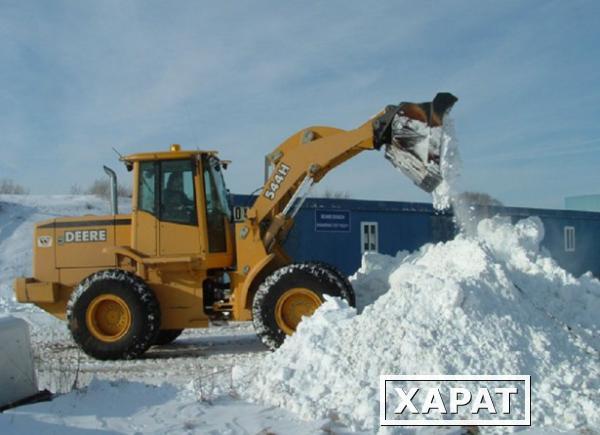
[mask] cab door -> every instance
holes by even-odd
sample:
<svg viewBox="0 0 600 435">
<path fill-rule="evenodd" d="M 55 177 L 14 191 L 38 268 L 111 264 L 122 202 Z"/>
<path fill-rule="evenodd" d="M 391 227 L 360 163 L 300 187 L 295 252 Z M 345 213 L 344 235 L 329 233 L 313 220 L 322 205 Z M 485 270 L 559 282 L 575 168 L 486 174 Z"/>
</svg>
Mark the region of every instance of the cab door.
<svg viewBox="0 0 600 435">
<path fill-rule="evenodd" d="M 224 168 L 221 162 L 214 156 L 210 154 L 204 154 L 201 159 L 202 165 L 201 171 L 202 177 L 203 194 L 200 198 L 203 211 L 203 232 L 207 249 L 206 264 L 208 268 L 220 268 L 233 266 L 233 247 L 231 213 L 229 205 L 228 192 L 226 188 L 223 173 Z"/>
</svg>

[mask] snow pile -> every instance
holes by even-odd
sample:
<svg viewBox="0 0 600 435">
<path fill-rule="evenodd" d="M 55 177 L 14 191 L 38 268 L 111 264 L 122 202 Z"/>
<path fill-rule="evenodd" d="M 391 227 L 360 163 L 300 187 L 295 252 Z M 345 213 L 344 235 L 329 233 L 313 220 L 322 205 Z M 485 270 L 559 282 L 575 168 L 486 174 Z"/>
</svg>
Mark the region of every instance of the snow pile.
<svg viewBox="0 0 600 435">
<path fill-rule="evenodd" d="M 109 205 L 107 201 L 94 196 L 80 195 L 0 195 L 0 312 L 14 311 L 33 308 L 31 305 L 17 304 L 14 300 L 12 284 L 16 276 L 30 276 L 32 263 L 33 239 L 33 229 L 36 222 L 63 216 L 71 216 L 109 214 Z"/>
<path fill-rule="evenodd" d="M 256 367 L 237 367 L 233 372 L 239 391 L 250 399 L 286 408 L 306 418 L 331 417 L 364 429 L 376 429 L 378 425 L 378 383 L 380 374 L 528 374 L 532 376 L 532 426 L 562 429 L 600 427 L 600 415 L 597 409 L 600 385 L 599 340 L 600 282 L 588 276 L 576 279 L 539 251 L 539 243 L 543 236 L 543 226 L 538 218 L 528 218 L 513 226 L 506 220 L 496 219 L 480 221 L 475 238 L 461 235 L 451 242 L 426 245 L 411 255 L 383 260 L 382 256 L 367 256 L 354 281 L 358 293 L 382 286 L 389 290 L 359 315 L 343 301 L 331 298 L 310 318 L 301 323 L 296 334 L 288 338 L 280 349 L 269 355 Z"/>
<path fill-rule="evenodd" d="M 395 257 L 393 257 L 375 252 L 368 252 L 364 253 L 361 261 L 361 266 L 354 275 L 350 276 L 349 279 L 356 293 L 356 307 L 359 312 L 372 303 L 389 289 L 388 279 L 390 274 L 395 270 L 397 266 L 403 259 L 409 255 L 409 251 L 398 251 Z"/>
</svg>

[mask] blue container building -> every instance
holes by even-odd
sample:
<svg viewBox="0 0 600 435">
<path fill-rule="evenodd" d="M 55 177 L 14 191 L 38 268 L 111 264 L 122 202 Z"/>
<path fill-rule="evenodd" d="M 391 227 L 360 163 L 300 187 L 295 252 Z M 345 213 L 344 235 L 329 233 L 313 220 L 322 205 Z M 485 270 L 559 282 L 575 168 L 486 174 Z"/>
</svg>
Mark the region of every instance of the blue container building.
<svg viewBox="0 0 600 435">
<path fill-rule="evenodd" d="M 362 254 L 367 251 L 375 251 L 394 256 L 398 250 L 414 251 L 426 243 L 450 240 L 456 233 L 452 214 L 435 212 L 431 204 L 421 203 L 343 199 L 308 198 L 296 217 L 295 224 L 285 243 L 286 250 L 296 261 L 321 260 L 335 265 L 346 274 L 352 274 L 360 267 Z M 545 234 L 542 245 L 561 266 L 577 276 L 589 271 L 600 278 L 600 213 L 579 211 L 505 207 L 479 207 L 478 214 L 486 216 L 509 216 L 513 223 L 530 216 L 537 216 L 544 222 Z M 234 195 L 235 215 L 242 216 L 242 207 L 252 205 L 253 197 L 242 195 Z"/>
</svg>

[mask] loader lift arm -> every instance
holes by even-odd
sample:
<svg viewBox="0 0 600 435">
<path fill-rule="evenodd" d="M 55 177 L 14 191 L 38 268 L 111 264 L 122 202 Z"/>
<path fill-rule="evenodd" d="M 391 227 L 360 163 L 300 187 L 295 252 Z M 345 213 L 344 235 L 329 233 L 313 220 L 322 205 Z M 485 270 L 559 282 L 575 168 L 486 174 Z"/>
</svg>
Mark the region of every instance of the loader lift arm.
<svg viewBox="0 0 600 435">
<path fill-rule="evenodd" d="M 301 193 L 320 180 L 330 171 L 363 151 L 385 149 L 387 159 L 400 169 L 421 188 L 430 192 L 442 181 L 439 171 L 440 143 L 432 152 L 431 143 L 437 138 L 429 134 L 431 130 L 437 130 L 435 135 L 440 135 L 444 116 L 458 99 L 449 93 L 438 93 L 432 102 L 422 103 L 404 103 L 387 107 L 356 129 L 346 130 L 323 126 L 315 126 L 303 129 L 288 138 L 267 156 L 267 161 L 272 165 L 273 169 L 261 192 L 248 212 L 244 222 L 236 224 L 235 232 L 237 269 L 233 276 L 233 284 L 238 300 L 233 303 L 234 317 L 239 319 L 250 318 L 249 305 L 253 290 L 266 274 L 290 261 L 282 248 L 281 243 L 293 225 L 295 214 L 302 204 Z"/>
<path fill-rule="evenodd" d="M 429 127 L 438 128 L 442 126 L 444 116 L 457 100 L 453 95 L 446 93 L 439 93 L 431 103 L 402 103 L 396 106 L 389 106 L 356 129 L 347 131 L 331 127 L 315 126 L 301 130 L 290 137 L 277 147 L 267 158 L 274 168 L 261 193 L 249 211 L 248 216 L 254 223 L 260 225 L 269 220 L 269 225 L 263 229 L 263 241 L 269 251 L 280 229 L 286 227 L 286 220 L 293 217 L 294 213 L 301 204 L 293 204 L 302 188 L 319 181 L 331 170 L 365 150 L 377 150 L 394 146 L 392 135 L 401 133 L 392 132 L 392 125 L 397 115 L 404 115 L 408 120 L 405 125 L 415 121 L 425 124 Z M 395 144 L 394 149 L 408 149 L 414 146 L 416 133 L 410 124 L 412 137 L 396 138 L 404 142 Z M 433 185 L 427 185 L 407 172 L 407 174 L 415 183 L 425 190 L 430 191 L 437 186 L 441 178 Z M 427 171 L 427 164 L 439 167 L 439 150 L 438 162 L 423 162 L 422 170 Z M 397 166 L 402 166 L 403 162 L 393 162 Z"/>
</svg>

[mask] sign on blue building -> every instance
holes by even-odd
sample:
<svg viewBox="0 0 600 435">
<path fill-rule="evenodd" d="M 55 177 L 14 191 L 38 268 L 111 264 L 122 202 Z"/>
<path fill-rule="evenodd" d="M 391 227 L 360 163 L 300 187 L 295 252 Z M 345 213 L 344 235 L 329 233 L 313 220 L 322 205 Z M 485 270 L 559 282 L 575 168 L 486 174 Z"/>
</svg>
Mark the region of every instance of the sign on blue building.
<svg viewBox="0 0 600 435">
<path fill-rule="evenodd" d="M 350 221 L 350 210 L 325 209 L 315 209 L 315 232 L 351 232 Z"/>
</svg>

